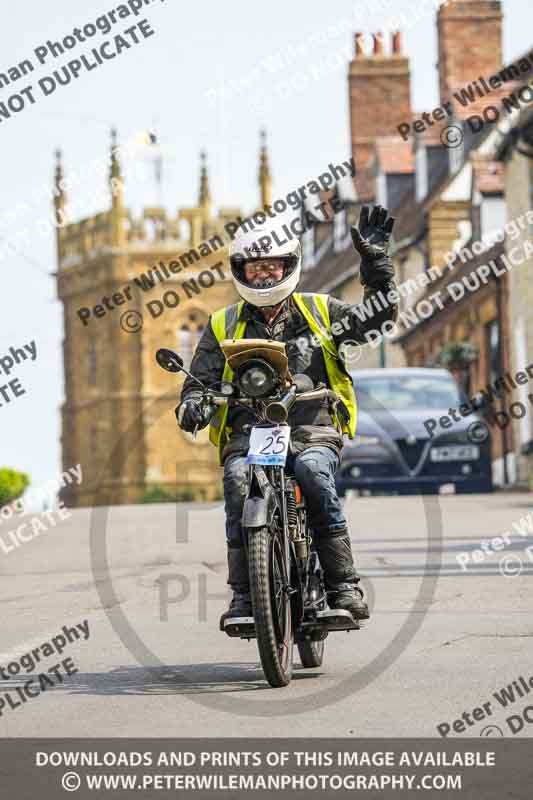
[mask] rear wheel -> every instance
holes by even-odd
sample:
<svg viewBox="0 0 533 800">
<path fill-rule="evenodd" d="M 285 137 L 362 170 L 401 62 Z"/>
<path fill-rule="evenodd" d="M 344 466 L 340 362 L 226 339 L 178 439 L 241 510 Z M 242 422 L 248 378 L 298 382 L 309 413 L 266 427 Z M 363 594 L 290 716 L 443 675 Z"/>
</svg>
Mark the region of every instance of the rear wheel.
<svg viewBox="0 0 533 800">
<path fill-rule="evenodd" d="M 294 636 L 292 627 L 291 604 L 288 596 L 281 543 L 277 535 L 271 534 L 266 527 L 248 533 L 250 585 L 258 647 L 263 670 L 270 685 L 276 688 L 289 685 L 292 675 L 293 641 Z"/>
<path fill-rule="evenodd" d="M 309 668 L 318 667 L 322 665 L 324 653 L 325 639 L 318 641 L 306 640 L 297 644 L 301 663 L 304 668 Z"/>
<path fill-rule="evenodd" d="M 324 655 L 325 641 L 328 632 L 324 632 L 320 640 L 316 634 L 314 639 L 308 639 L 298 642 L 298 649 L 301 663 L 304 668 L 309 668 L 318 667 L 322 665 Z M 309 602 L 317 602 L 323 592 L 323 587 L 321 579 L 318 574 L 314 574 L 309 579 L 307 598 Z M 312 555 L 312 568 L 316 570 L 316 555 Z M 325 602 L 321 602 L 318 606 L 318 610 L 324 610 L 325 606 Z"/>
</svg>

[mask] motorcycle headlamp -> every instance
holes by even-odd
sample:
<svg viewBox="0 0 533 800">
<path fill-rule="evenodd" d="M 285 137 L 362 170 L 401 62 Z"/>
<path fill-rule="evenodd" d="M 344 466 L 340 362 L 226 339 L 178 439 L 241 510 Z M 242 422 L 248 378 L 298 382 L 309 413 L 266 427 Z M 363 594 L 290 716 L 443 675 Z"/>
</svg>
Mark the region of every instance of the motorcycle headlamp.
<svg viewBox="0 0 533 800">
<path fill-rule="evenodd" d="M 237 382 L 242 392 L 251 397 L 257 398 L 267 396 L 272 393 L 278 382 L 279 378 L 276 372 L 271 365 L 261 359 L 252 359 L 240 367 L 237 373 Z"/>
</svg>

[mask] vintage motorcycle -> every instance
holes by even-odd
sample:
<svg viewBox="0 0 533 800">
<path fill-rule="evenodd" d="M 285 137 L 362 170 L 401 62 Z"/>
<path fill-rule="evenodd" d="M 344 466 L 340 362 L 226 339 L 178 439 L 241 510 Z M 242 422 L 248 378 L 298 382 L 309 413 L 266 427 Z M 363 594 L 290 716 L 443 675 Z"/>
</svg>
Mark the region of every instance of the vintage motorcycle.
<svg viewBox="0 0 533 800">
<path fill-rule="evenodd" d="M 251 412 L 258 421 L 251 428 L 248 455 L 247 493 L 241 518 L 248 558 L 253 617 L 226 619 L 223 630 L 228 636 L 251 640 L 256 637 L 264 674 L 271 687 L 287 686 L 292 678 L 293 644 L 297 645 L 303 667 L 319 667 L 323 661 L 325 641 L 330 632 L 359 630 L 360 624 L 348 610 L 327 608 L 323 573 L 313 541 L 313 522 L 307 515 L 305 498 L 287 462 L 291 447 L 291 430 L 286 420 L 294 403 L 327 398 L 333 417 L 344 412 L 339 396 L 322 384 L 315 388 L 309 377 L 303 374 L 289 375 L 284 343 L 265 340 L 222 340 L 221 347 L 233 372 L 232 381 L 221 381 L 208 387 L 192 376 L 202 389 L 202 400 L 206 406 L 241 405 Z M 156 352 L 157 363 L 167 371 L 191 373 L 184 368 L 182 357 L 170 349 L 163 348 Z"/>
</svg>

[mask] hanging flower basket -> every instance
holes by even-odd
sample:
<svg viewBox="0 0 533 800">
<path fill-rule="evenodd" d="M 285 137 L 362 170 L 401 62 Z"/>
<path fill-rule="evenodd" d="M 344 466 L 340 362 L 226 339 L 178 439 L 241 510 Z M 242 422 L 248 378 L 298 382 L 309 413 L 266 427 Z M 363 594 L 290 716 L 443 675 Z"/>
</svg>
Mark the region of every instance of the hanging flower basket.
<svg viewBox="0 0 533 800">
<path fill-rule="evenodd" d="M 439 362 L 441 366 L 452 371 L 459 371 L 468 369 L 470 365 L 478 359 L 478 348 L 470 342 L 463 341 L 461 342 L 451 342 L 444 346 L 439 356 Z"/>
</svg>

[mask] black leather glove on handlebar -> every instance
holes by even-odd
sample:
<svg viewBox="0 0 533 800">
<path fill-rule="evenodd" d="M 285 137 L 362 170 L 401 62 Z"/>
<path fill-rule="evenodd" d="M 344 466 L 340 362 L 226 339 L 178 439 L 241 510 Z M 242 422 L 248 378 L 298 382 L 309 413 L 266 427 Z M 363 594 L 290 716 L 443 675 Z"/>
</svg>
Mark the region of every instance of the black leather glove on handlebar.
<svg viewBox="0 0 533 800">
<path fill-rule="evenodd" d="M 377 205 L 369 217 L 369 206 L 362 206 L 358 226 L 351 226 L 351 234 L 354 247 L 361 257 L 360 275 L 361 283 L 364 287 L 379 288 L 385 285 L 394 278 L 394 268 L 388 254 L 388 250 L 391 232 L 395 221 L 393 217 L 389 217 L 387 209 Z"/>
<path fill-rule="evenodd" d="M 175 408 L 175 412 L 178 424 L 184 431 L 191 433 L 197 428 L 202 429 L 206 427 L 215 412 L 217 407 L 211 404 L 206 404 L 199 398 L 187 398 Z"/>
</svg>

